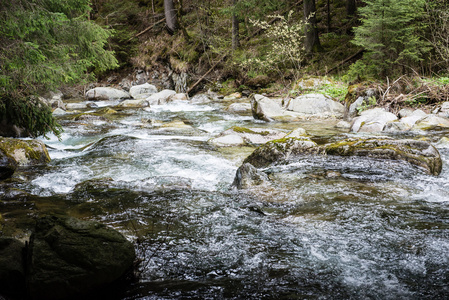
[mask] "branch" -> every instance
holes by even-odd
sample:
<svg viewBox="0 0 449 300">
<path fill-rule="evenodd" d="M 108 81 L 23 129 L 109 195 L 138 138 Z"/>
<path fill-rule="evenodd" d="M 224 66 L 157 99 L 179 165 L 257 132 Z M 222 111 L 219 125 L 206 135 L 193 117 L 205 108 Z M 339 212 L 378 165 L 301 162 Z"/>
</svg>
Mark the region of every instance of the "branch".
<svg viewBox="0 0 449 300">
<path fill-rule="evenodd" d="M 144 30 L 127 40 L 127 42 L 128 42 L 135 38 L 140 36 L 141 35 L 145 33 L 151 29 L 158 24 L 163 23 L 161 22 L 165 21 L 165 16 L 164 18 L 155 23 L 148 27 Z"/>
</svg>

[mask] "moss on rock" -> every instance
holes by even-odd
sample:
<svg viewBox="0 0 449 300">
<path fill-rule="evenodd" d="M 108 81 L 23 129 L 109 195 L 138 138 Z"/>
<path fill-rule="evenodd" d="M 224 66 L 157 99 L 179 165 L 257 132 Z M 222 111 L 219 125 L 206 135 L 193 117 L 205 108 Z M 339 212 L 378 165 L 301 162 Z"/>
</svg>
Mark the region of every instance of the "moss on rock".
<svg viewBox="0 0 449 300">
<path fill-rule="evenodd" d="M 38 140 L 24 140 L 9 138 L 0 137 L 0 149 L 4 152 L 6 156 L 12 159 L 20 166 L 27 166 L 42 165 L 46 164 L 50 161 L 50 157 L 44 143 Z"/>
</svg>

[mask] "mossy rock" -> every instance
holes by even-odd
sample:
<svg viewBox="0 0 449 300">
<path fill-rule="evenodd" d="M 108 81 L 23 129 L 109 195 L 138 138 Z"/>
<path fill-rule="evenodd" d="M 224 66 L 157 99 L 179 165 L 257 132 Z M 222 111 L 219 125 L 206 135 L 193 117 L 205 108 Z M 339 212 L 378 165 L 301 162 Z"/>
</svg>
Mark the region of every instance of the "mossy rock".
<svg viewBox="0 0 449 300">
<path fill-rule="evenodd" d="M 350 156 L 363 156 L 381 159 L 397 160 L 401 160 L 417 166 L 423 169 L 427 173 L 433 175 L 440 175 L 442 168 L 442 162 L 440 154 L 437 149 L 428 142 L 408 139 L 404 140 L 383 139 L 371 138 L 365 139 L 348 139 L 334 143 L 325 146 L 325 151 L 327 155 Z"/>
<path fill-rule="evenodd" d="M 4 154 L 6 156 L 15 161 L 18 166 L 29 166 L 44 165 L 50 162 L 50 157 L 48 152 L 44 143 L 38 140 L 24 140 L 9 138 L 0 137 L 0 149 Z"/>
<path fill-rule="evenodd" d="M 257 168 L 263 168 L 275 163 L 282 163 L 295 156 L 305 154 L 318 154 L 322 152 L 322 149 L 308 137 L 291 137 L 271 141 L 264 144 L 259 147 L 249 156 L 245 159 L 243 163 L 249 163 Z"/>
<path fill-rule="evenodd" d="M 15 171 L 17 167 L 17 162 L 12 158 L 6 155 L 4 151 L 0 149 L 0 180 L 3 180 L 8 178 L 12 176 Z"/>
</svg>

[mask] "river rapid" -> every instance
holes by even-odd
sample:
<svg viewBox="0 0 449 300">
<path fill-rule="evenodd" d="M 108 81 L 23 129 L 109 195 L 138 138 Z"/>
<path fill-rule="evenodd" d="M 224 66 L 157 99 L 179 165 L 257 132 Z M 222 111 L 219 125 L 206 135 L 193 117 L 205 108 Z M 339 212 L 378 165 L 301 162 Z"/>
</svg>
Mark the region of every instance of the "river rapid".
<svg viewBox="0 0 449 300">
<path fill-rule="evenodd" d="M 275 128 L 287 131 L 300 127 L 305 128 L 315 142 L 321 144 L 355 135 L 334 128 L 336 121 L 328 120 L 291 123 L 266 123 L 254 120 L 252 116 L 230 113 L 225 110 L 227 102 L 219 100 L 204 104 L 193 104 L 183 101 L 142 109 L 125 109 L 107 118 L 76 118 L 72 115 L 59 117 L 65 131 L 60 141 L 53 135 L 46 141 L 52 161 L 47 167 L 19 170 L 14 176 L 14 182 L 0 185 L 1 211 L 6 221 L 3 234 L 27 239 L 36 217 L 48 214 L 66 214 L 80 218 L 99 221 L 117 229 L 135 243 L 139 260 L 138 279 L 108 296 L 109 299 L 448 299 L 449 292 L 449 147 L 437 141 L 449 132 L 423 132 L 394 137 L 399 138 L 424 138 L 434 143 L 442 155 L 444 171 L 438 176 L 431 176 L 413 167 L 399 163 L 361 159 L 332 159 L 324 157 L 305 157 L 287 165 L 275 166 L 265 170 L 274 184 L 264 188 L 239 191 L 231 186 L 237 169 L 255 147 L 215 148 L 207 141 L 232 126 Z M 99 109 L 116 103 L 97 102 Z"/>
</svg>

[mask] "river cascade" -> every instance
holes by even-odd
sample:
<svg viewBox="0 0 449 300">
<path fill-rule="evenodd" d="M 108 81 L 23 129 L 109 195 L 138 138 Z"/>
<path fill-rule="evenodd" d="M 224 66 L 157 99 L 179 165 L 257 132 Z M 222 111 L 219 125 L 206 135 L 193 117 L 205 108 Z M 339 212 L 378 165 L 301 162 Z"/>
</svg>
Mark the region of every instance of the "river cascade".
<svg viewBox="0 0 449 300">
<path fill-rule="evenodd" d="M 226 108 L 233 103 L 249 104 L 248 98 L 200 96 L 190 100 L 183 99 L 129 107 L 118 104 L 123 100 L 65 101 L 74 109 L 57 116 L 64 129 L 60 140 L 54 136 L 42 140 L 47 146 L 52 161 L 45 166 L 18 168 L 11 179 L 0 183 L 2 234 L 24 240 L 28 239 L 36 217 L 44 215 L 59 214 L 100 222 L 116 229 L 134 242 L 138 259 L 137 280 L 117 289 L 108 299 L 441 299 L 449 296 L 449 143 L 443 142 L 449 131 L 444 129 L 420 131 L 369 133 L 352 133 L 347 129 L 335 126 L 340 120 L 330 118 L 266 122 L 254 118 L 249 111 L 231 111 Z M 233 184 L 237 170 L 258 145 L 251 143 L 223 147 L 210 142 L 231 128 L 258 128 L 263 133 L 273 129 L 286 134 L 301 127 L 310 140 L 319 145 L 360 137 L 374 137 L 425 140 L 437 148 L 442 158 L 442 172 L 438 175 L 432 175 L 406 162 L 362 157 L 344 157 L 308 154 L 295 159 L 257 169 L 263 173 L 264 185 L 238 189 Z"/>
</svg>

